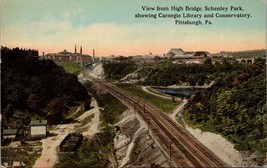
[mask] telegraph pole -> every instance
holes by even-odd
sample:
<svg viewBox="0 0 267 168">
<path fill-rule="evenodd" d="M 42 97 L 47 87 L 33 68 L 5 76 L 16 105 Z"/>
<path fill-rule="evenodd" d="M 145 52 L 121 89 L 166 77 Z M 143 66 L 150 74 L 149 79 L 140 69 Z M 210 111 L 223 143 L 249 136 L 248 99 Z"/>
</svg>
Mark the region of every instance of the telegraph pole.
<svg viewBox="0 0 267 168">
<path fill-rule="evenodd" d="M 145 105 L 144 103 L 143 110 L 145 114 Z"/>
<path fill-rule="evenodd" d="M 148 126 L 148 134 L 149 132 L 149 128 L 151 123 L 150 119 L 147 119 L 148 124 L 147 122 Z"/>
<path fill-rule="evenodd" d="M 138 105 L 134 104 L 134 113 L 135 115 L 136 107 Z"/>
<path fill-rule="evenodd" d="M 171 160 L 171 140 L 169 143 L 169 151 L 170 153 L 169 152 L 170 158 L 170 162 Z"/>
</svg>

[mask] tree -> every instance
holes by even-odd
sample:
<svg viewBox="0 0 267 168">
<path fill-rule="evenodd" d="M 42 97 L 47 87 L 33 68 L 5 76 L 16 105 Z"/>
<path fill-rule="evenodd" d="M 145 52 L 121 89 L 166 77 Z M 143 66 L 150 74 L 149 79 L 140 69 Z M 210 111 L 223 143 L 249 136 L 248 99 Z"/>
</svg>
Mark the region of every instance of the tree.
<svg viewBox="0 0 267 168">
<path fill-rule="evenodd" d="M 189 75 L 188 81 L 191 86 L 195 86 L 196 85 L 196 81 L 193 75 L 191 75 L 190 77 Z"/>
<path fill-rule="evenodd" d="M 203 64 L 208 65 L 212 65 L 212 61 L 211 58 L 206 58 L 203 63 Z"/>
<path fill-rule="evenodd" d="M 67 105 L 62 99 L 58 98 L 54 98 L 49 104 L 47 108 L 47 114 L 46 118 L 47 118 L 49 124 L 56 124 L 60 123 L 63 119 L 65 114 L 67 114 L 69 110 L 69 107 L 68 109 Z"/>
<path fill-rule="evenodd" d="M 33 112 L 38 110 L 40 107 L 41 101 L 40 97 L 36 94 L 30 94 L 30 95 L 27 100 L 27 105 L 30 111 L 34 111 Z"/>
<path fill-rule="evenodd" d="M 91 97 L 89 97 L 84 103 L 84 110 L 89 110 L 91 106 L 90 107 L 91 103 Z"/>
</svg>

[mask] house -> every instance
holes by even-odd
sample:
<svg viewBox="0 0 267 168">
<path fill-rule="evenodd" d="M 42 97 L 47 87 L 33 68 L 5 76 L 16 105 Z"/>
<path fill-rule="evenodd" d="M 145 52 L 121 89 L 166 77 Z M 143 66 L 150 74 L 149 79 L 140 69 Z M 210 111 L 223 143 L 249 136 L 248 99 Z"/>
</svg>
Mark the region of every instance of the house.
<svg viewBox="0 0 267 168">
<path fill-rule="evenodd" d="M 15 139 L 17 135 L 17 129 L 4 129 L 2 135 L 3 139 Z"/>
<path fill-rule="evenodd" d="M 173 63 L 184 64 L 182 63 L 189 64 L 199 64 L 203 63 L 206 58 L 211 58 L 211 55 L 206 51 L 194 51 L 186 52 L 184 51 L 180 48 L 172 48 L 167 52 L 166 57 L 170 59 Z"/>
<path fill-rule="evenodd" d="M 47 120 L 33 120 L 33 122 L 32 120 L 30 124 L 31 132 L 31 136 L 34 137 L 46 137 L 47 133 Z"/>
<path fill-rule="evenodd" d="M 180 48 L 173 48 L 171 49 L 170 50 L 170 51 L 166 53 L 166 57 L 169 58 L 173 58 L 175 56 L 184 56 L 187 54 Z"/>
<path fill-rule="evenodd" d="M 209 53 L 206 51 L 196 51 L 193 57 L 194 58 L 206 58 L 207 57 Z"/>
</svg>

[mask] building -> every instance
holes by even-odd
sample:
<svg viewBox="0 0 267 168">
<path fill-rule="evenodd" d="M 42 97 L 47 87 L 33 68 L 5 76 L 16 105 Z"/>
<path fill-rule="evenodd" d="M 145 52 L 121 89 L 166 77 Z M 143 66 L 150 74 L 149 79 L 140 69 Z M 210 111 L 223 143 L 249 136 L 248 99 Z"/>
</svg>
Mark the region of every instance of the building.
<svg viewBox="0 0 267 168">
<path fill-rule="evenodd" d="M 4 129 L 2 135 L 3 139 L 15 139 L 17 135 L 17 129 Z"/>
<path fill-rule="evenodd" d="M 172 48 L 166 53 L 166 57 L 170 59 L 174 63 L 202 63 L 206 58 L 210 57 L 210 54 L 208 52 L 204 51 L 185 52 L 181 49 L 181 48 Z"/>
<path fill-rule="evenodd" d="M 32 137 L 46 137 L 47 133 L 47 120 L 33 120 L 32 122 L 31 120 L 30 126 L 31 130 L 30 132 Z"/>
<path fill-rule="evenodd" d="M 50 59 L 56 62 L 73 62 L 78 63 L 82 66 L 86 65 L 85 64 L 93 61 L 93 57 L 89 55 L 85 54 L 83 54 L 82 46 L 80 47 L 80 51 L 78 54 L 77 51 L 76 44 L 75 46 L 74 53 L 72 53 L 66 50 L 60 51 L 62 52 L 55 53 L 51 53 L 41 56 L 41 59 Z M 93 53 L 94 55 L 94 51 L 93 49 Z"/>
<path fill-rule="evenodd" d="M 180 48 L 173 48 L 168 52 L 166 53 L 166 57 L 169 58 L 173 58 L 175 56 L 186 56 L 186 53 Z"/>
<path fill-rule="evenodd" d="M 198 58 L 198 59 L 202 58 L 206 58 L 207 57 L 209 53 L 205 51 L 197 51 L 193 54 L 193 58 Z"/>
</svg>

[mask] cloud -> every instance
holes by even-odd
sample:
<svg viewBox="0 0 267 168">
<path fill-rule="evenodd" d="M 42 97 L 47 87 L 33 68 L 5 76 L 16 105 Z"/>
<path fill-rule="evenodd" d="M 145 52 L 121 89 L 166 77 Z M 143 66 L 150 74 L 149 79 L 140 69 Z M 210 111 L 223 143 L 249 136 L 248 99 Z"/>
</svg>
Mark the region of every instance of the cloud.
<svg viewBox="0 0 267 168">
<path fill-rule="evenodd" d="M 128 55 L 147 54 L 151 52 L 155 54 L 161 54 L 165 53 L 171 48 L 182 48 L 187 51 L 202 50 L 206 50 L 212 52 L 223 50 L 238 50 L 244 48 L 256 48 L 265 46 L 264 30 L 238 29 L 214 29 L 206 27 L 196 26 L 178 26 L 171 23 L 169 24 L 150 24 L 146 23 L 130 24 L 102 23 L 97 23 L 81 27 L 74 27 L 68 19 L 61 22 L 33 22 L 26 25 L 21 23 L 17 23 L 6 25 L 2 28 L 2 43 L 9 47 L 35 48 L 46 53 L 51 52 L 58 52 L 64 49 L 66 49 L 73 52 L 75 44 L 83 46 L 83 50 L 85 53 L 92 54 L 92 50 L 95 49 L 98 56 L 119 55 Z"/>
<path fill-rule="evenodd" d="M 265 38 L 265 22 L 266 18 L 263 14 L 263 8 L 262 3 L 266 4 L 266 0 L 257 0 L 253 4 L 248 0 L 244 1 L 244 7 L 248 13 L 251 8 L 251 13 L 253 17 L 248 20 L 242 20 L 226 19 L 216 20 L 216 24 L 209 26 L 187 26 L 175 25 L 172 19 L 162 19 L 150 20 L 133 18 L 134 13 L 141 12 L 140 6 L 144 5 L 144 1 L 139 2 L 120 0 L 116 3 L 112 0 L 108 1 L 100 1 L 92 0 L 90 1 L 82 0 L 78 3 L 74 0 L 42 1 L 22 0 L 0 0 L 2 2 L 1 21 L 1 44 L 10 47 L 35 48 L 46 52 L 57 52 L 66 49 L 70 51 L 74 51 L 74 45 L 83 45 L 84 52 L 91 54 L 94 48 L 98 55 L 127 55 L 146 54 L 150 52 L 161 54 L 165 53 L 172 47 L 182 48 L 187 51 L 200 50 L 206 50 L 212 52 L 216 52 L 222 50 L 237 50 L 242 49 L 265 48 L 266 43 Z M 195 5 L 206 4 L 214 4 L 220 2 L 222 6 L 226 4 L 228 5 L 230 1 L 199 2 L 193 1 L 189 2 L 180 1 L 180 5 L 191 4 Z M 176 5 L 171 2 L 163 2 L 156 5 Z M 145 3 L 155 5 L 152 0 Z"/>
</svg>

